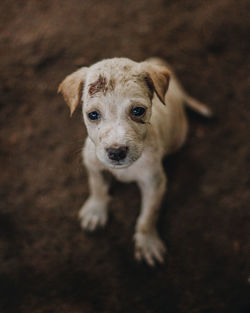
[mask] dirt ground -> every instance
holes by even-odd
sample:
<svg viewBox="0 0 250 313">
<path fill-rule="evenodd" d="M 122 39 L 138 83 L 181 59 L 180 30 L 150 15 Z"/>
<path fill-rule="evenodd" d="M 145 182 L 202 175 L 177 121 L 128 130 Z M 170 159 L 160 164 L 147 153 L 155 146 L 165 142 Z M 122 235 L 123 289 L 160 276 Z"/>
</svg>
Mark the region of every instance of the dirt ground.
<svg viewBox="0 0 250 313">
<path fill-rule="evenodd" d="M 249 38 L 249 1 L 219 0 L 204 1 L 192 0 L 83 1 L 77 0 L 64 1 L 54 0 L 34 1 L 2 0 L 0 6 L 0 62 L 1 66 L 0 113 L 0 200 L 0 313 L 7 313 L 143 313 L 250 313 L 250 143 L 250 113 L 248 100 L 250 43 Z M 56 92 L 58 83 L 68 74 L 81 66 L 114 56 L 125 56 L 138 61 L 151 56 L 160 56 L 171 62 L 187 90 L 194 96 L 209 104 L 215 113 L 215 119 L 206 120 L 188 111 L 191 128 L 186 147 L 164 161 L 170 186 L 163 202 L 159 230 L 168 247 L 168 253 L 165 264 L 154 269 L 135 263 L 133 256 L 133 232 L 140 205 L 140 196 L 135 184 L 124 185 L 115 181 L 112 185 L 113 200 L 110 209 L 110 219 L 106 229 L 90 235 L 81 230 L 76 213 L 88 195 L 87 176 L 81 164 L 80 151 L 86 133 L 79 109 L 70 120 L 67 106 Z"/>
</svg>

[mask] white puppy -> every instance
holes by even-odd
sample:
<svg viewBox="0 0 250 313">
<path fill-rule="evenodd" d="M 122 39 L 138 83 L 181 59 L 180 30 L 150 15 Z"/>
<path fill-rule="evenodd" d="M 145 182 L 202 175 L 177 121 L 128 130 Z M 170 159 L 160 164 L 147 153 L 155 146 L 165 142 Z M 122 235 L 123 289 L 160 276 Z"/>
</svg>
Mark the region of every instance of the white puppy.
<svg viewBox="0 0 250 313">
<path fill-rule="evenodd" d="M 135 241 L 135 257 L 139 260 L 143 259 L 150 265 L 154 265 L 156 261 L 163 263 L 164 259 L 165 247 L 157 232 L 156 225 L 162 198 L 166 189 L 166 176 L 162 164 L 163 157 L 174 152 L 183 145 L 186 137 L 188 126 L 183 106 L 183 102 L 205 116 L 210 116 L 211 112 L 206 106 L 186 94 L 164 61 L 155 58 L 149 59 L 141 63 L 137 63 L 125 58 L 115 58 L 101 61 L 89 67 L 84 67 L 66 77 L 57 90 L 62 93 L 69 107 L 72 114 L 79 103 L 83 105 L 83 115 L 88 134 L 83 151 L 83 156 L 89 177 L 90 195 L 80 211 L 81 226 L 90 232 L 106 224 L 108 215 L 108 203 L 110 199 L 108 192 L 108 185 L 103 176 L 103 170 L 108 170 L 118 179 L 125 182 L 137 181 L 141 191 L 142 197 L 142 209 L 136 224 Z"/>
</svg>

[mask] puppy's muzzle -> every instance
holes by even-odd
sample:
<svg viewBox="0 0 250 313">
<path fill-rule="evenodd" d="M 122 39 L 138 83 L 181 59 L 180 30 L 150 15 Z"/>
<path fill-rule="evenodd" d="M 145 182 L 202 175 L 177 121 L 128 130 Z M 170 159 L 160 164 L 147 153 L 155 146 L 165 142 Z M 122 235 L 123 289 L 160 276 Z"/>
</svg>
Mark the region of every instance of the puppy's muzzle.
<svg viewBox="0 0 250 313">
<path fill-rule="evenodd" d="M 110 160 L 116 161 L 120 161 L 126 158 L 128 150 L 128 147 L 126 146 L 122 146 L 118 147 L 110 147 L 106 149 L 107 153 L 108 156 Z"/>
</svg>

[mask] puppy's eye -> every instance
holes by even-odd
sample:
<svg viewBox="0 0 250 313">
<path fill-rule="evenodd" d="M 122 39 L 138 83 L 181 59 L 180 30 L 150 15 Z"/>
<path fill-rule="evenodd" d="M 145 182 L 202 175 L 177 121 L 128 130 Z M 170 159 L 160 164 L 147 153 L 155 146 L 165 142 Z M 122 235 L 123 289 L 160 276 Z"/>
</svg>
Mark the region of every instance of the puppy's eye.
<svg viewBox="0 0 250 313">
<path fill-rule="evenodd" d="M 145 113 L 146 109 L 145 111 L 145 108 L 141 107 L 136 107 L 131 110 L 131 114 L 136 117 L 142 117 Z"/>
<path fill-rule="evenodd" d="M 102 117 L 101 116 L 100 112 L 96 111 L 94 111 L 89 113 L 88 114 L 88 118 L 91 120 L 98 120 Z"/>
</svg>

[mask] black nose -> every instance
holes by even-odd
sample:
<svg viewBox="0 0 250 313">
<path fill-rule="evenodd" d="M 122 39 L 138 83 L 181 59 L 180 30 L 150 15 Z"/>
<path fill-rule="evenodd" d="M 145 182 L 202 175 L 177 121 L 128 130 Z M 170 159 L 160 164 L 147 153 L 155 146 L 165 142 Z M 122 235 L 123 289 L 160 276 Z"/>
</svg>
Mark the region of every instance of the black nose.
<svg viewBox="0 0 250 313">
<path fill-rule="evenodd" d="M 121 146 L 118 148 L 111 147 L 106 149 L 107 151 L 107 152 L 109 159 L 117 161 L 119 161 L 125 158 L 127 154 L 128 149 L 129 148 L 125 146 Z"/>
</svg>

